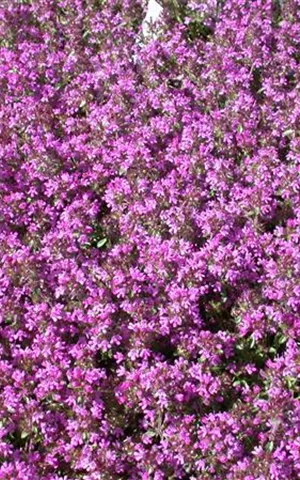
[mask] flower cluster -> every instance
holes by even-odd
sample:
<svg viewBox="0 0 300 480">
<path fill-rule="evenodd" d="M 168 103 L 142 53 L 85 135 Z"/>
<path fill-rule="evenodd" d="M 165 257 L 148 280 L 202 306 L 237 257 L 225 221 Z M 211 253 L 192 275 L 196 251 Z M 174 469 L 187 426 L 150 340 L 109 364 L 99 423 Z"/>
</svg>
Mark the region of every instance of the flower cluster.
<svg viewBox="0 0 300 480">
<path fill-rule="evenodd" d="M 1 0 L 0 17 L 0 480 L 293 480 L 300 477 L 300 349 L 300 135 L 300 7 L 299 0 L 163 0 L 160 17 L 143 37 L 142 28 L 148 2 L 140 0 Z"/>
</svg>

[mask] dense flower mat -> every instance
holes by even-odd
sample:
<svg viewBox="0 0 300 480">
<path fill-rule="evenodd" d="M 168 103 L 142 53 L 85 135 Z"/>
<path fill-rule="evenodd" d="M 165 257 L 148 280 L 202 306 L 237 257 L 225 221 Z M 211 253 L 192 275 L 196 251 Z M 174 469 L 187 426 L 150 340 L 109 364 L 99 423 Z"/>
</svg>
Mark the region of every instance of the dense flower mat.
<svg viewBox="0 0 300 480">
<path fill-rule="evenodd" d="M 300 155 L 299 127 L 300 119 L 300 0 L 163 1 L 160 19 L 146 39 L 140 33 L 148 2 L 130 0 L 0 0 L 0 326 L 0 480 L 256 480 L 296 480 L 300 474 L 299 334 L 300 330 Z"/>
</svg>

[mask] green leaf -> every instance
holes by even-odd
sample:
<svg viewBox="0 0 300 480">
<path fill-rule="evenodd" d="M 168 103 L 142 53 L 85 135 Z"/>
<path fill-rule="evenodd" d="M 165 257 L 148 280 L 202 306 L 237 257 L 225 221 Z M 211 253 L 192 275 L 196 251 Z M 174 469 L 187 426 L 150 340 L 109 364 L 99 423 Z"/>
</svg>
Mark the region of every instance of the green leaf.
<svg viewBox="0 0 300 480">
<path fill-rule="evenodd" d="M 296 384 L 297 383 L 297 379 L 294 377 L 290 376 L 286 376 L 285 378 L 286 384 L 288 388 L 288 389 L 292 390 Z"/>
<path fill-rule="evenodd" d="M 147 430 L 146 435 L 151 438 L 156 436 L 156 432 L 151 430 L 149 431 L 148 432 Z"/>
<path fill-rule="evenodd" d="M 30 434 L 30 432 L 23 431 L 22 433 L 21 431 L 21 439 L 23 439 L 27 438 Z"/>
<path fill-rule="evenodd" d="M 244 379 L 238 379 L 234 381 L 233 384 L 234 387 L 238 386 L 242 386 L 247 387 L 249 386 L 246 380 Z"/>
<path fill-rule="evenodd" d="M 272 452 L 274 447 L 274 442 L 272 441 L 268 442 L 266 445 L 266 449 L 268 452 Z"/>
<path fill-rule="evenodd" d="M 284 335 L 280 335 L 278 339 L 278 341 L 279 345 L 280 345 L 284 344 L 287 340 L 287 337 Z"/>
<path fill-rule="evenodd" d="M 102 248 L 107 242 L 107 238 L 105 238 L 101 239 L 101 240 L 97 242 L 97 248 Z"/>
<path fill-rule="evenodd" d="M 87 30 L 83 33 L 82 38 L 84 39 L 91 33 L 89 32 L 91 31 Z"/>
<path fill-rule="evenodd" d="M 286 136 L 288 136 L 294 133 L 293 129 L 288 129 L 284 131 L 283 134 L 284 138 Z"/>
</svg>

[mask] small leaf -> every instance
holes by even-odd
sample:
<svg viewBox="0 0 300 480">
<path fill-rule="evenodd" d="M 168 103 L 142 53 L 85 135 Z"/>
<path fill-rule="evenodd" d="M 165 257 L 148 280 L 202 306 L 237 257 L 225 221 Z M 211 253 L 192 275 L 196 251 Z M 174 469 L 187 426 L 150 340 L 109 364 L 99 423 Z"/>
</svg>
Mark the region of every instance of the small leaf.
<svg viewBox="0 0 300 480">
<path fill-rule="evenodd" d="M 83 33 L 82 38 L 84 39 L 91 33 L 89 32 L 91 31 L 87 30 Z"/>
<path fill-rule="evenodd" d="M 22 432 L 21 433 L 21 439 L 23 439 L 27 438 L 30 434 L 29 432 L 24 431 Z"/>
<path fill-rule="evenodd" d="M 293 389 L 297 382 L 297 379 L 291 376 L 286 376 L 288 377 L 285 377 L 286 384 L 289 390 Z"/>
<path fill-rule="evenodd" d="M 233 382 L 233 386 L 235 387 L 240 385 L 241 384 L 241 380 L 237 380 Z"/>
<path fill-rule="evenodd" d="M 107 238 L 105 238 L 101 239 L 101 240 L 97 242 L 97 248 L 102 248 L 107 242 Z"/>
<path fill-rule="evenodd" d="M 284 138 L 286 136 L 288 136 L 294 133 L 293 129 L 288 129 L 284 131 L 283 134 Z"/>
<path fill-rule="evenodd" d="M 284 344 L 287 340 L 287 337 L 283 335 L 280 335 L 278 339 L 278 341 L 279 345 L 280 345 Z"/>
<path fill-rule="evenodd" d="M 266 449 L 268 452 L 272 452 L 274 447 L 274 442 L 272 441 L 268 442 L 266 445 Z"/>
</svg>

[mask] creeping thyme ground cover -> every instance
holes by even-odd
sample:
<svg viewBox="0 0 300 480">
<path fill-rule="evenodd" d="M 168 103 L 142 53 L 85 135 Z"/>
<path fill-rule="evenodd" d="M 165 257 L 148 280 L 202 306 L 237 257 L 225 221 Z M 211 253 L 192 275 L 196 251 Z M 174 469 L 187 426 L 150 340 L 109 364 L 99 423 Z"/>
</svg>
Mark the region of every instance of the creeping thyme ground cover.
<svg viewBox="0 0 300 480">
<path fill-rule="evenodd" d="M 0 480 L 296 480 L 300 474 L 299 334 L 300 330 L 300 146 L 299 135 L 300 111 L 300 0 L 162 0 L 163 10 L 152 31 L 143 38 L 141 30 L 148 3 L 137 0 L 0 0 Z"/>
</svg>

